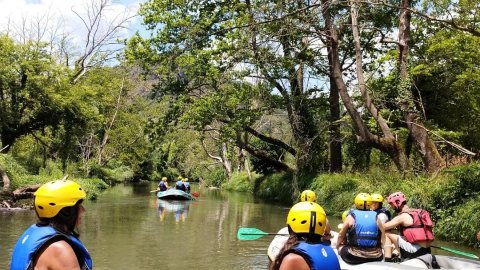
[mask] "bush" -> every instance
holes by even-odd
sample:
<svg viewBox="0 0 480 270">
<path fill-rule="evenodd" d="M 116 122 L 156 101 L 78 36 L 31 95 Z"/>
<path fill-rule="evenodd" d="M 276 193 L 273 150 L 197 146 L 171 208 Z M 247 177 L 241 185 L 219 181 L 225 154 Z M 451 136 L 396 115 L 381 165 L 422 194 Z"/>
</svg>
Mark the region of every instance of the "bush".
<svg viewBox="0 0 480 270">
<path fill-rule="evenodd" d="M 295 200 L 292 187 L 292 181 L 293 177 L 292 174 L 286 173 L 278 173 L 265 176 L 261 176 L 255 180 L 254 194 L 260 198 L 276 201 L 289 204 L 292 204 Z"/>
<path fill-rule="evenodd" d="M 207 186 L 220 187 L 227 177 L 227 176 L 224 169 L 220 167 L 216 167 L 218 168 L 213 169 L 203 176 L 205 177 L 204 182 Z"/>
<path fill-rule="evenodd" d="M 231 179 L 226 182 L 222 184 L 222 188 L 226 189 L 227 190 L 243 192 L 252 192 L 254 188 L 255 179 L 259 177 L 260 176 L 252 172 L 252 181 L 249 180 L 247 172 L 235 172 L 234 174 L 233 172 Z"/>
</svg>

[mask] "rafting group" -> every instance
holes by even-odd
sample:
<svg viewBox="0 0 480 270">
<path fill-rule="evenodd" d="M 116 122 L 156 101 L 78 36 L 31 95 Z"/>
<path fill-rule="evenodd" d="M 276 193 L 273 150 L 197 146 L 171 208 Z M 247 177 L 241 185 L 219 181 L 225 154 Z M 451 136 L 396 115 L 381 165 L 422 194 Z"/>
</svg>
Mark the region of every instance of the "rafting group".
<svg viewBox="0 0 480 270">
<path fill-rule="evenodd" d="M 432 242 L 434 241 L 433 224 L 428 212 L 424 209 L 416 209 L 408 207 L 406 196 L 401 192 L 395 192 L 389 195 L 387 201 L 396 214 L 393 219 L 390 213 L 383 205 L 384 197 L 380 194 L 359 193 L 354 199 L 354 208 L 345 211 L 342 215 L 343 223 L 338 225 L 339 233 L 332 231 L 324 210 L 316 201 L 316 194 L 310 190 L 301 192 L 300 201 L 289 210 L 286 223 L 288 230 L 278 232 L 287 232 L 286 236 L 277 235 L 269 248 L 270 269 L 277 270 L 310 270 L 323 269 L 328 270 L 351 269 L 444 269 L 438 263 L 436 257 L 431 252 Z M 420 262 L 423 267 L 417 268 L 392 262 L 408 262 L 409 260 Z M 465 261 L 464 265 L 468 265 L 476 269 L 480 268 L 477 261 L 469 262 Z M 399 234 L 392 233 L 392 229 L 398 229 Z M 461 267 L 452 267 L 452 269 L 466 269 Z M 361 265 L 367 268 L 354 268 Z M 457 260 L 448 259 L 457 264 Z M 437 256 L 441 257 L 456 258 L 445 256 Z"/>
<path fill-rule="evenodd" d="M 185 192 L 190 193 L 190 186 L 189 179 L 187 178 L 183 178 L 182 176 L 178 176 L 177 178 L 177 182 L 176 180 L 174 189 L 180 190 Z M 171 188 L 168 184 L 168 180 L 167 177 L 162 177 L 159 183 L 156 191 L 166 191 Z"/>
</svg>

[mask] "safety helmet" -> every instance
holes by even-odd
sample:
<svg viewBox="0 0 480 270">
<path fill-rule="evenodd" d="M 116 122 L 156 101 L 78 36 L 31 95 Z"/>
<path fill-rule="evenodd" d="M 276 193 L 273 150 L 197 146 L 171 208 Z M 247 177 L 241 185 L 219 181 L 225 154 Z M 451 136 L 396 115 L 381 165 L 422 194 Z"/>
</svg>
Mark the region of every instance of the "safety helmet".
<svg viewBox="0 0 480 270">
<path fill-rule="evenodd" d="M 404 194 L 401 192 L 397 192 L 390 194 L 388 197 L 388 203 L 393 205 L 395 208 L 399 208 L 406 202 L 406 198 Z"/>
<path fill-rule="evenodd" d="M 312 234 L 323 235 L 326 228 L 326 215 L 324 210 L 321 206 L 314 202 L 299 202 L 292 207 L 289 212 L 287 218 L 287 224 L 293 232 L 298 233 L 307 233 Z"/>
<path fill-rule="evenodd" d="M 182 181 L 184 182 L 188 182 L 188 178 L 183 178 Z"/>
<path fill-rule="evenodd" d="M 86 199 L 86 193 L 78 183 L 68 180 L 56 180 L 46 183 L 39 187 L 37 191 L 34 194 L 34 205 L 37 213 L 40 218 L 51 218 L 56 216 L 63 207 L 73 206 L 80 200 Z"/>
<path fill-rule="evenodd" d="M 357 195 L 354 200 L 355 205 L 358 210 L 369 210 L 371 206 L 371 203 L 372 199 L 370 195 L 366 193 L 361 193 Z"/>
<path fill-rule="evenodd" d="M 350 211 L 351 210 L 345 210 L 342 214 L 342 222 L 344 222 Z"/>
<path fill-rule="evenodd" d="M 311 190 L 305 190 L 301 193 L 300 197 L 300 201 L 303 202 L 307 201 L 312 202 L 316 202 L 316 193 Z"/>
<path fill-rule="evenodd" d="M 381 194 L 375 193 L 373 194 L 371 194 L 372 203 L 373 202 L 378 202 L 383 203 L 384 198 L 383 197 Z"/>
<path fill-rule="evenodd" d="M 161 181 L 162 180 L 163 181 L 167 181 L 167 177 L 162 177 Z"/>
</svg>

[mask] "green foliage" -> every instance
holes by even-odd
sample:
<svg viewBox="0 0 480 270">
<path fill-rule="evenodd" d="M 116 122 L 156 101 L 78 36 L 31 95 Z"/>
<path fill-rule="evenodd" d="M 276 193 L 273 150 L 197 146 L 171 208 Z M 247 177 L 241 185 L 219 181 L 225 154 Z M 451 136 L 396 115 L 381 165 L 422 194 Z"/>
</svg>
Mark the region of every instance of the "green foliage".
<svg viewBox="0 0 480 270">
<path fill-rule="evenodd" d="M 227 176 L 223 168 L 217 167 L 215 168 L 210 170 L 203 175 L 204 179 L 203 181 L 207 186 L 218 187 L 222 186 L 222 182 L 223 184 L 227 178 Z"/>
<path fill-rule="evenodd" d="M 262 198 L 281 202 L 290 204 L 296 200 L 292 197 L 299 196 L 292 193 L 292 175 L 287 173 L 277 173 L 266 176 L 262 176 L 256 179 L 255 184 L 254 190 L 254 194 L 260 198 Z"/>
<path fill-rule="evenodd" d="M 471 246 L 480 247 L 480 243 L 476 238 L 476 233 L 480 227 L 480 196 L 469 196 L 470 199 L 464 199 L 462 204 L 458 204 L 449 208 L 448 211 L 442 211 L 442 209 L 437 209 L 437 216 L 438 216 L 435 228 L 435 234 L 445 240 L 469 245 Z"/>
<path fill-rule="evenodd" d="M 284 149 L 280 147 L 275 145 L 269 144 L 260 140 L 255 140 L 251 143 L 253 147 L 267 153 L 271 157 L 279 161 L 283 161 L 285 157 Z M 268 175 L 279 171 L 278 169 L 258 158 L 251 156 L 252 169 L 259 174 Z"/>
<path fill-rule="evenodd" d="M 246 172 L 236 172 L 234 173 L 233 173 L 231 178 L 227 182 L 223 183 L 221 187 L 224 189 L 229 190 L 241 192 L 253 192 L 254 184 L 256 180 L 256 179 L 260 177 L 261 176 L 252 172 L 252 179 L 251 181 L 248 177 L 248 173 Z"/>
<path fill-rule="evenodd" d="M 437 182 L 433 189 L 433 193 L 440 196 L 434 196 L 431 201 L 431 207 L 436 210 L 441 214 L 445 213 L 447 215 L 451 214 L 455 209 L 480 195 L 480 182 L 477 180 L 480 179 L 480 163 L 474 163 L 469 165 L 454 167 L 445 171 L 445 176 Z"/>
<path fill-rule="evenodd" d="M 120 162 L 115 160 L 111 160 L 106 166 L 100 166 L 94 165 L 91 167 L 91 171 L 90 175 L 93 177 L 102 179 L 108 183 L 121 182 L 127 181 L 133 179 L 134 174 L 133 170 L 129 167 L 124 165 Z"/>
<path fill-rule="evenodd" d="M 12 189 L 13 190 L 19 187 L 20 186 L 16 183 L 21 181 L 23 176 L 27 174 L 27 172 L 24 167 L 19 164 L 11 155 L 5 154 L 0 154 L 0 167 L 4 169 L 10 180 Z"/>
</svg>

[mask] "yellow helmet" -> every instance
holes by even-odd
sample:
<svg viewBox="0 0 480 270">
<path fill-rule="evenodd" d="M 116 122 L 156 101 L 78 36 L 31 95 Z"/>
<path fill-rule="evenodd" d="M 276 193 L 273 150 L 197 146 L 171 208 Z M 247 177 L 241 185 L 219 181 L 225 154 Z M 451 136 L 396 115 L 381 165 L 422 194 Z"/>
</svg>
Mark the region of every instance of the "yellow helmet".
<svg viewBox="0 0 480 270">
<path fill-rule="evenodd" d="M 351 210 L 345 210 L 342 214 L 342 222 L 344 222 L 350 211 Z"/>
<path fill-rule="evenodd" d="M 86 198 L 86 194 L 79 184 L 75 182 L 68 180 L 56 180 L 47 183 L 41 186 L 34 194 L 34 203 L 35 209 L 37 213 L 40 218 L 51 218 L 56 216 L 60 210 L 66 207 L 75 205 L 78 201 Z"/>
<path fill-rule="evenodd" d="M 361 193 L 357 195 L 354 200 L 355 205 L 358 210 L 369 210 L 371 206 L 371 203 L 372 199 L 370 195 L 366 193 Z"/>
<path fill-rule="evenodd" d="M 303 202 L 307 201 L 312 202 L 316 202 L 316 193 L 311 190 L 305 190 L 301 193 L 300 197 L 300 201 Z"/>
<path fill-rule="evenodd" d="M 308 233 L 312 234 L 323 235 L 326 228 L 326 215 L 324 210 L 321 206 L 314 202 L 299 202 L 292 207 L 289 212 L 287 218 L 287 223 L 293 232 L 298 233 Z"/>
<path fill-rule="evenodd" d="M 375 193 L 371 195 L 371 201 L 374 202 L 378 202 L 383 203 L 384 198 L 383 197 L 381 194 Z"/>
<path fill-rule="evenodd" d="M 183 178 L 182 181 L 184 182 L 188 182 L 188 178 Z"/>
<path fill-rule="evenodd" d="M 162 177 L 161 181 L 162 180 L 163 181 L 167 181 L 167 177 Z"/>
</svg>

